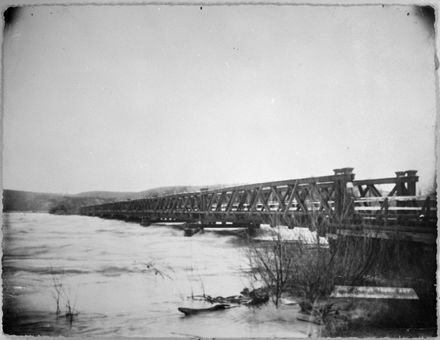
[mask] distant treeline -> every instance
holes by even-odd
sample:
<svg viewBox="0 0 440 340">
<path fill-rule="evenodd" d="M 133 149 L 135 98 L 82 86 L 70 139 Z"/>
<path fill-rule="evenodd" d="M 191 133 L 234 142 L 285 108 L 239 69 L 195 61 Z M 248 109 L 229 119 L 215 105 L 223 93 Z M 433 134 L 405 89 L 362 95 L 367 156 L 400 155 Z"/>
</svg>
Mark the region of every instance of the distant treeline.
<svg viewBox="0 0 440 340">
<path fill-rule="evenodd" d="M 3 190 L 3 212 L 21 211 L 24 212 L 49 212 L 55 214 L 78 214 L 80 207 L 108 203 L 118 201 L 129 200 L 152 197 L 162 195 L 175 194 L 185 192 L 192 192 L 199 191 L 202 186 L 170 186 L 151 189 L 139 192 L 118 192 L 102 191 L 86 192 L 73 195 L 68 195 L 48 193 L 40 193 L 24 191 L 8 190 Z M 221 186 L 211 186 L 210 190 Z"/>
<path fill-rule="evenodd" d="M 79 212 L 80 207 L 87 205 L 101 204 L 113 201 L 111 198 L 91 197 L 83 197 L 79 196 L 44 193 L 39 193 L 23 191 L 9 190 L 3 190 L 3 212 L 20 211 L 47 212 L 62 214 L 75 214 Z"/>
</svg>

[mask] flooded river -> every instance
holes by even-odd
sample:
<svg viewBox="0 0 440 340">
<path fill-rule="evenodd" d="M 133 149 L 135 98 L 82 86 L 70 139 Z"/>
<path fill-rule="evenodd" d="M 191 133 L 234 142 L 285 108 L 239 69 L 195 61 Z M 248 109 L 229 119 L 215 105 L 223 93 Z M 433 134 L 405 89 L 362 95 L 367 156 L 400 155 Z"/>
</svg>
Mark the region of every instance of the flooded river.
<svg viewBox="0 0 440 340">
<path fill-rule="evenodd" d="M 235 235 L 227 235 L 216 232 L 206 232 L 197 234 L 192 237 L 184 237 L 183 231 L 171 226 L 155 225 L 144 227 L 134 223 L 80 216 L 59 216 L 41 213 L 4 213 L 3 228 L 3 296 L 4 332 L 10 334 L 81 336 L 212 337 L 303 337 L 316 333 L 311 324 L 296 320 L 298 306 L 282 305 L 277 311 L 272 304 L 252 309 L 245 306 L 187 317 L 178 311 L 177 307 L 201 305 L 190 297 L 204 293 L 214 296 L 238 295 L 244 287 L 251 287 L 246 272 L 248 264 L 245 249 L 245 242 Z M 72 319 L 56 316 L 56 286 L 60 288 L 60 309 L 63 314 L 69 304 L 78 314 Z"/>
</svg>

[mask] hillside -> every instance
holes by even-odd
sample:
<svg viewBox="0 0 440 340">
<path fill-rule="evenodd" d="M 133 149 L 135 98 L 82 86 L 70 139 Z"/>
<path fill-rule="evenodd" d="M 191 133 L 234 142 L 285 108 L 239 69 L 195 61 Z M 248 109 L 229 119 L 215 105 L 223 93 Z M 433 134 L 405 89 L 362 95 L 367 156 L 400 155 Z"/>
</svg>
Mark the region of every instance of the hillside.
<svg viewBox="0 0 440 340">
<path fill-rule="evenodd" d="M 133 192 L 126 192 L 104 191 L 90 191 L 88 192 L 82 192 L 77 194 L 69 195 L 71 197 L 93 198 L 112 199 L 121 200 L 132 199 L 139 193 Z"/>
<path fill-rule="evenodd" d="M 111 198 L 91 197 L 78 197 L 70 195 L 66 195 L 49 193 L 40 193 L 24 191 L 10 190 L 3 190 L 3 212 L 18 211 L 28 211 L 49 212 L 55 209 L 67 213 L 67 212 L 74 213 L 78 212 L 81 206 L 99 204 L 101 204 L 115 200 Z"/>
<path fill-rule="evenodd" d="M 160 187 L 137 192 L 125 192 L 95 191 L 85 192 L 72 195 L 65 195 L 53 193 L 40 193 L 5 189 L 3 192 L 3 212 L 20 211 L 30 211 L 49 212 L 57 214 L 75 214 L 79 213 L 79 209 L 84 206 L 102 204 L 117 201 L 139 199 L 178 193 L 199 191 L 202 186 L 171 186 L 167 187 Z M 214 189 L 222 186 L 209 186 L 209 189 Z"/>
<path fill-rule="evenodd" d="M 71 196 L 78 197 L 91 197 L 107 199 L 124 200 L 130 199 L 131 200 L 135 199 L 146 198 L 161 195 L 165 195 L 186 192 L 199 191 L 201 187 L 199 186 L 171 186 L 167 187 L 160 187 L 146 190 L 138 192 L 122 192 L 102 191 L 98 191 L 82 192 Z"/>
<path fill-rule="evenodd" d="M 23 191 L 11 190 L 3 190 L 3 212 L 12 211 L 49 211 L 51 207 L 55 205 L 63 199 L 63 195 L 58 194 L 44 193 L 39 193 Z"/>
</svg>

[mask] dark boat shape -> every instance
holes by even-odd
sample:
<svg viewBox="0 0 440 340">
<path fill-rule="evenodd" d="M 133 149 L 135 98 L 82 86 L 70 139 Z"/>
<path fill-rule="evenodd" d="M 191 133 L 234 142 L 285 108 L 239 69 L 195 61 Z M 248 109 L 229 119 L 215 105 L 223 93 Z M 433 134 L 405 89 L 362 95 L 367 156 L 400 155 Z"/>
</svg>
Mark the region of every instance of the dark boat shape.
<svg viewBox="0 0 440 340">
<path fill-rule="evenodd" d="M 229 304 L 217 304 L 213 306 L 208 308 L 193 308 L 179 307 L 178 310 L 186 315 L 191 315 L 203 312 L 209 312 L 213 311 L 222 310 L 226 309 L 231 308 Z"/>
</svg>

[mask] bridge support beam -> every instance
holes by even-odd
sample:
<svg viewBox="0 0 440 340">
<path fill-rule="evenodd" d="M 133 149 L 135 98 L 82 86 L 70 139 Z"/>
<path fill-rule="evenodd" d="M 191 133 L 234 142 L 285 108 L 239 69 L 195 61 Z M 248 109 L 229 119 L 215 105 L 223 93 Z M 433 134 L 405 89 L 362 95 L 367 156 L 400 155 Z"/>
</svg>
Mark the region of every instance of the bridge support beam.
<svg viewBox="0 0 440 340">
<path fill-rule="evenodd" d="M 347 201 L 350 199 L 349 194 L 347 190 L 347 183 L 354 181 L 354 174 L 352 173 L 354 168 L 350 168 L 346 168 L 336 169 L 333 170 L 335 175 L 337 178 L 335 181 L 335 187 L 334 185 L 335 193 L 335 214 L 337 218 L 341 221 L 346 213 L 345 209 L 347 205 Z"/>
</svg>

